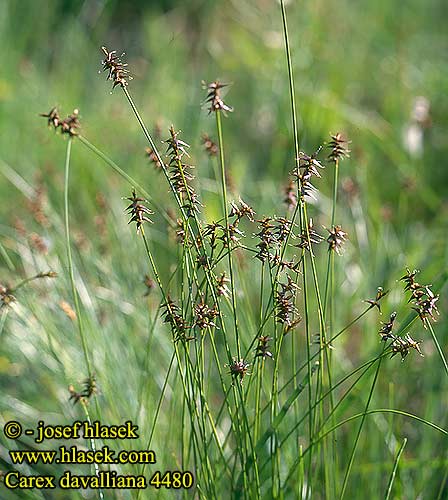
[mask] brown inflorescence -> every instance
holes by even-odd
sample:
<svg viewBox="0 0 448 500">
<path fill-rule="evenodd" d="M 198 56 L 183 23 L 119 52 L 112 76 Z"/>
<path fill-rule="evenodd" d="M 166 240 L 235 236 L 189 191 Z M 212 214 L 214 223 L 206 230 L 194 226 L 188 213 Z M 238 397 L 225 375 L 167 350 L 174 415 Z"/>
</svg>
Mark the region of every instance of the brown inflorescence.
<svg viewBox="0 0 448 500">
<path fill-rule="evenodd" d="M 119 85 L 122 87 L 126 87 L 128 84 L 128 79 L 132 79 L 129 75 L 129 71 L 126 64 L 122 62 L 120 56 L 118 56 L 116 51 L 110 51 L 104 46 L 102 46 L 101 49 L 105 56 L 104 60 L 102 60 L 103 71 L 108 71 L 107 80 L 113 81 L 113 88 Z M 123 53 L 121 57 L 125 54 Z"/>
<path fill-rule="evenodd" d="M 128 223 L 129 224 L 136 222 L 137 235 L 141 230 L 143 223 L 147 222 L 152 223 L 152 220 L 147 216 L 154 213 L 141 202 L 147 201 L 145 199 L 137 196 L 135 190 L 133 190 L 131 197 L 125 198 L 131 202 L 126 209 L 127 212 L 131 217 Z"/>
<path fill-rule="evenodd" d="M 412 302 L 413 306 L 412 308 L 418 313 L 424 327 L 427 328 L 426 322 L 430 320 L 436 321 L 435 315 L 440 315 L 436 304 L 439 299 L 439 295 L 434 294 L 430 288 L 432 285 L 422 285 L 416 282 L 415 278 L 419 270 L 414 270 L 411 272 L 408 268 L 406 273 L 400 280 L 405 282 L 405 291 L 411 291 L 411 296 L 408 302 Z"/>
<path fill-rule="evenodd" d="M 350 151 L 347 146 L 350 142 L 345 139 L 341 133 L 331 134 L 331 139 L 327 146 L 330 150 L 328 157 L 332 162 L 337 162 L 345 158 L 349 158 Z"/>
<path fill-rule="evenodd" d="M 224 114 L 227 112 L 232 112 L 233 108 L 224 103 L 223 98 L 222 100 L 221 90 L 230 84 L 225 84 L 218 81 L 215 81 L 207 84 L 203 81 L 203 86 L 207 91 L 207 96 L 205 102 L 209 107 L 208 109 L 209 113 L 220 111 L 224 112 Z"/>
<path fill-rule="evenodd" d="M 329 251 L 335 251 L 338 255 L 342 255 L 342 247 L 347 239 L 347 232 L 343 231 L 341 225 L 337 225 L 330 229 L 326 229 L 329 233 L 327 240 L 329 247 Z"/>
<path fill-rule="evenodd" d="M 69 115 L 64 119 L 62 120 L 59 115 L 58 109 L 54 107 L 47 113 L 41 113 L 40 116 L 47 118 L 49 127 L 52 127 L 56 130 L 60 130 L 62 134 L 66 134 L 72 137 L 78 135 L 78 129 L 80 128 L 79 115 L 79 109 L 74 109 L 73 113 Z"/>
<path fill-rule="evenodd" d="M 229 372 L 232 376 L 235 379 L 239 378 L 240 380 L 240 384 L 244 383 L 243 382 L 244 377 L 249 374 L 249 370 L 250 364 L 243 359 L 238 360 L 234 357 L 232 362 L 229 366 L 228 364 L 229 370 Z"/>
<path fill-rule="evenodd" d="M 184 158 L 189 156 L 187 150 L 190 146 L 185 142 L 178 138 L 180 131 L 175 131 L 173 125 L 170 128 L 170 137 L 166 140 L 167 148 L 166 154 L 169 159 L 168 165 L 170 170 L 169 175 L 174 190 L 180 197 L 188 217 L 192 216 L 195 212 L 199 212 L 201 204 L 194 188 L 190 185 L 195 176 L 190 172 L 194 167 L 186 163 Z"/>
</svg>

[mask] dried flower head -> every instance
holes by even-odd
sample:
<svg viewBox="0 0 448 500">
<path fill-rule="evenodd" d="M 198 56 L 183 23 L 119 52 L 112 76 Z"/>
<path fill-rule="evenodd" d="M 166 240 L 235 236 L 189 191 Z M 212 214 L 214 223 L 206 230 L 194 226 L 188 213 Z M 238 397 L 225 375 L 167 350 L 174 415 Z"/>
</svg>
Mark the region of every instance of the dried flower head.
<svg viewBox="0 0 448 500">
<path fill-rule="evenodd" d="M 396 337 L 392 345 L 392 353 L 391 358 L 395 356 L 396 354 L 400 353 L 402 361 L 406 358 L 410 351 L 410 349 L 415 349 L 422 357 L 423 355 L 420 348 L 421 341 L 416 341 L 407 333 L 404 338 L 400 337 Z"/>
<path fill-rule="evenodd" d="M 341 250 L 343 245 L 347 239 L 347 233 L 343 231 L 341 225 L 335 225 L 331 230 L 327 228 L 329 235 L 327 239 L 329 246 L 329 251 L 335 251 L 339 255 L 341 255 Z"/>
<path fill-rule="evenodd" d="M 342 135 L 341 133 L 336 133 L 338 134 L 331 135 L 331 139 L 327 146 L 331 150 L 328 156 L 329 160 L 334 162 L 338 162 L 343 159 L 349 157 L 350 151 L 347 146 L 349 143 Z"/>
<path fill-rule="evenodd" d="M 230 296 L 230 292 L 229 288 L 227 284 L 230 283 L 230 279 L 226 277 L 226 273 L 221 273 L 221 275 L 220 276 L 216 278 L 217 282 L 216 291 L 217 291 L 217 295 L 220 296 L 228 297 Z"/>
<path fill-rule="evenodd" d="M 147 216 L 154 213 L 144 205 L 143 206 L 142 202 L 147 201 L 143 198 L 137 197 L 134 189 L 131 197 L 126 197 L 127 200 L 131 201 L 130 205 L 125 209 L 131 217 L 128 223 L 136 222 L 137 235 L 140 231 L 144 222 L 148 222 L 152 223 L 152 220 Z"/>
<path fill-rule="evenodd" d="M 283 324 L 285 329 L 284 334 L 288 333 L 291 330 L 302 320 L 295 305 L 295 298 L 297 290 L 299 290 L 299 286 L 293 281 L 289 275 L 287 275 L 287 283 L 279 283 L 280 289 L 276 294 L 275 303 L 276 308 L 275 315 L 276 321 Z"/>
<path fill-rule="evenodd" d="M 194 167 L 185 162 L 184 157 L 189 157 L 187 149 L 191 146 L 178 138 L 180 131 L 175 131 L 173 125 L 170 128 L 170 136 L 165 142 L 167 146 L 166 156 L 170 158 L 168 165 L 170 169 L 169 173 L 171 182 L 176 193 L 181 197 L 183 204 L 183 208 L 186 209 L 188 216 L 192 216 L 194 212 L 199 212 L 201 204 L 194 188 L 190 185 L 195 176 L 190 172 Z"/>
<path fill-rule="evenodd" d="M 212 140 L 208 134 L 204 133 L 203 133 L 201 137 L 202 139 L 202 143 L 204 147 L 205 150 L 210 157 L 214 157 L 218 155 L 219 149 L 217 144 Z"/>
<path fill-rule="evenodd" d="M 207 328 L 216 327 L 214 320 L 219 315 L 218 309 L 216 303 L 211 309 L 202 299 L 199 303 L 195 305 L 194 309 L 195 313 L 195 321 L 194 326 L 196 326 L 202 330 Z"/>
<path fill-rule="evenodd" d="M 56 106 L 47 113 L 41 113 L 40 116 L 47 118 L 49 127 L 53 126 L 54 130 L 60 130 L 62 134 L 67 134 L 73 137 L 78 134 L 77 130 L 80 128 L 79 115 L 79 109 L 74 109 L 73 113 L 69 115 L 62 121 L 60 117 Z"/>
<path fill-rule="evenodd" d="M 390 319 L 387 323 L 382 322 L 382 326 L 379 331 L 379 335 L 380 335 L 382 341 L 386 341 L 390 339 L 394 339 L 395 337 L 392 333 L 392 331 L 397 314 L 398 313 L 394 312 L 390 315 Z"/>
<path fill-rule="evenodd" d="M 294 246 L 307 250 L 311 252 L 312 250 L 312 245 L 321 243 L 325 239 L 321 235 L 314 230 L 312 217 L 309 220 L 307 231 L 306 229 L 302 230 L 301 234 L 297 236 L 299 237 L 300 242 Z"/>
<path fill-rule="evenodd" d="M 255 246 L 259 249 L 255 257 L 257 258 L 262 262 L 270 261 L 272 258 L 270 251 L 276 244 L 276 239 L 273 230 L 274 226 L 272 217 L 267 217 L 257 221 L 260 231 L 254 235 L 259 238 L 260 242 Z"/>
<path fill-rule="evenodd" d="M 380 300 L 389 293 L 389 290 L 385 291 L 384 291 L 382 287 L 378 287 L 376 295 L 377 296 L 373 299 L 368 299 L 363 301 L 369 304 L 370 304 L 371 309 L 372 308 L 376 306 L 381 314 Z"/>
<path fill-rule="evenodd" d="M 163 166 L 159 159 L 158 155 L 156 153 L 152 148 L 146 146 L 145 150 L 145 154 L 153 165 L 156 170 L 161 170 Z"/>
<path fill-rule="evenodd" d="M 164 310 L 162 314 L 165 323 L 169 323 L 171 326 L 174 342 L 182 341 L 185 342 L 189 341 L 194 340 L 194 337 L 186 335 L 189 329 L 182 315 L 182 312 L 180 308 L 168 295 L 166 302 L 163 305 Z"/>
<path fill-rule="evenodd" d="M 404 281 L 405 283 L 405 291 L 409 290 L 413 293 L 415 289 L 416 291 L 424 287 L 415 281 L 415 277 L 420 271 L 416 269 L 412 270 L 411 272 L 409 268 L 406 268 L 406 274 L 400 278 L 400 281 Z"/>
<path fill-rule="evenodd" d="M 205 103 L 209 105 L 208 109 L 209 113 L 220 111 L 224 112 L 224 114 L 227 112 L 232 112 L 234 109 L 223 102 L 221 94 L 221 90 L 230 84 L 224 84 L 217 81 L 212 82 L 207 84 L 203 81 L 202 83 L 204 88 L 207 90 L 207 95 Z"/>
<path fill-rule="evenodd" d="M 320 178 L 321 176 L 319 170 L 325 167 L 316 159 L 322 147 L 320 147 L 310 156 L 303 152 L 299 152 L 299 155 L 297 159 L 297 166 L 291 173 L 292 176 L 296 178 L 299 186 L 299 191 L 302 201 L 307 196 L 315 199 L 316 188 L 312 185 L 311 180 L 313 176 Z"/>
<path fill-rule="evenodd" d="M 231 202 L 231 210 L 228 217 L 235 217 L 239 221 L 245 216 L 252 222 L 254 222 L 254 217 L 256 214 L 254 210 L 240 198 L 239 201 L 239 207 L 235 202 Z"/>
<path fill-rule="evenodd" d="M 79 116 L 79 110 L 75 109 L 72 114 L 69 115 L 63 120 L 60 123 L 61 132 L 69 135 L 73 137 L 73 136 L 77 135 L 77 131 L 80 127 Z"/>
<path fill-rule="evenodd" d="M 146 274 L 144 278 L 143 282 L 146 288 L 146 290 L 144 294 L 145 297 L 150 295 L 156 286 L 156 284 L 154 280 L 147 274 Z"/>
<path fill-rule="evenodd" d="M 258 343 L 256 347 L 255 352 L 256 352 L 255 357 L 260 357 L 264 359 L 267 358 L 273 359 L 273 355 L 269 350 L 269 344 L 272 339 L 270 336 L 261 335 L 263 336 L 258 337 Z"/>
<path fill-rule="evenodd" d="M 60 118 L 57 107 L 53 107 L 48 113 L 42 113 L 38 116 L 44 117 L 48 119 L 48 125 L 50 128 L 52 125 L 55 130 L 58 128 L 60 122 Z"/>
<path fill-rule="evenodd" d="M 290 179 L 287 185 L 284 189 L 284 202 L 287 206 L 288 210 L 290 211 L 294 210 L 297 205 L 297 197 L 296 190 L 293 179 Z"/>
<path fill-rule="evenodd" d="M 96 378 L 95 374 L 93 374 L 83 381 L 83 387 L 82 396 L 88 399 L 90 399 L 93 395 L 97 394 L 98 390 L 96 382 Z"/>
<path fill-rule="evenodd" d="M 439 299 L 439 295 L 434 294 L 431 289 L 431 285 L 422 285 L 416 282 L 415 277 L 419 271 L 415 269 L 411 272 L 407 267 L 406 274 L 399 279 L 405 282 L 405 291 L 410 291 L 411 295 L 409 302 L 413 302 L 413 308 L 418 314 L 424 327 L 427 328 L 426 322 L 430 320 L 436 321 L 435 315 L 440 315 L 436 304 Z"/>
<path fill-rule="evenodd" d="M 128 79 L 131 79 L 129 72 L 127 68 L 127 64 L 123 63 L 120 58 L 115 51 L 108 51 L 106 47 L 102 46 L 101 49 L 105 56 L 105 59 L 102 61 L 103 71 L 108 71 L 107 80 L 113 81 L 113 89 L 118 85 L 125 88 L 128 84 Z M 121 57 L 125 54 L 123 53 Z"/>
<path fill-rule="evenodd" d="M 0 298 L 1 302 L 0 309 L 7 306 L 16 301 L 15 297 L 12 293 L 12 289 L 8 286 L 3 286 L 5 285 L 0 284 Z"/>
<path fill-rule="evenodd" d="M 420 299 L 415 302 L 415 307 L 412 308 L 417 312 L 419 316 L 422 321 L 424 328 L 426 328 L 426 322 L 430 319 L 435 322 L 436 321 L 435 314 L 439 315 L 440 314 L 436 305 L 436 304 L 439 299 L 439 295 L 434 295 L 428 286 L 424 288 L 426 288 L 425 297 L 421 297 Z"/>
<path fill-rule="evenodd" d="M 240 384 L 244 383 L 243 382 L 243 378 L 247 375 L 249 374 L 249 370 L 250 364 L 248 363 L 243 359 L 238 360 L 235 358 L 233 358 L 233 362 L 229 365 L 227 365 L 229 368 L 229 372 L 232 376 L 235 379 L 239 378 L 240 380 Z"/>
<path fill-rule="evenodd" d="M 83 388 L 80 392 L 76 391 L 73 385 L 69 385 L 68 390 L 70 394 L 69 401 L 73 401 L 73 404 L 80 402 L 87 404 L 89 399 L 94 395 L 98 393 L 98 390 L 96 382 L 96 378 L 94 374 L 93 374 L 83 381 Z"/>
</svg>

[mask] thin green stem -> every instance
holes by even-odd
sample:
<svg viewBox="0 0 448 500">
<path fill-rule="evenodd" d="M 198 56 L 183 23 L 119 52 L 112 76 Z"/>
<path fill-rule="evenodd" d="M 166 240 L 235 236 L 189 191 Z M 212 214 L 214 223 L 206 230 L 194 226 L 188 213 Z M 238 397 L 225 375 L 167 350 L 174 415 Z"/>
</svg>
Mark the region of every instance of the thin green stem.
<svg viewBox="0 0 448 500">
<path fill-rule="evenodd" d="M 68 267 L 69 275 L 77 320 L 78 329 L 81 341 L 86 366 L 89 378 L 91 378 L 93 374 L 91 368 L 91 364 L 88 352 L 84 329 L 81 315 L 81 311 L 75 281 L 70 239 L 69 214 L 69 185 L 70 163 L 71 154 L 72 138 L 69 137 L 66 150 L 65 167 L 64 196 L 64 216 L 65 226 L 66 248 Z"/>
<path fill-rule="evenodd" d="M 215 111 L 216 119 L 216 124 L 218 136 L 221 180 L 221 186 L 223 198 L 223 210 L 225 222 L 226 234 L 226 240 L 230 250 L 231 245 L 228 212 L 227 194 L 226 175 L 225 167 L 224 150 L 222 126 L 221 114 L 220 110 Z M 241 352 L 237 314 L 237 308 L 235 286 L 235 277 L 233 267 L 233 263 L 232 252 L 228 252 L 228 260 L 231 290 L 231 295 L 236 344 L 238 361 L 241 357 Z"/>
<path fill-rule="evenodd" d="M 442 349 L 435 334 L 434 330 L 430 321 L 426 317 L 425 322 L 425 323 L 429 330 L 431 334 L 434 343 L 444 366 L 445 371 L 448 376 L 448 364 Z"/>
<path fill-rule="evenodd" d="M 403 442 L 400 448 L 394 461 L 394 463 L 390 478 L 388 483 L 388 487 L 385 496 L 385 500 L 389 500 L 394 482 L 400 459 L 405 447 L 407 443 L 407 438 L 404 438 Z"/>
<path fill-rule="evenodd" d="M 349 476 L 351 471 L 360 437 L 363 427 L 365 421 L 365 417 L 367 414 L 374 391 L 378 377 L 381 365 L 382 358 L 380 358 L 377 367 L 371 387 L 365 408 L 364 416 L 361 421 L 355 440 L 351 453 L 348 465 L 346 469 L 341 492 L 339 499 L 341 500 L 343 499 L 346 491 Z M 386 347 L 384 344 L 383 349 L 383 353 Z"/>
<path fill-rule="evenodd" d="M 77 137 L 85 146 L 102 160 L 132 186 L 138 190 L 154 208 L 157 212 L 161 214 L 171 227 L 173 224 L 173 220 L 167 213 L 165 209 L 160 206 L 152 197 L 146 189 L 142 187 L 140 183 L 139 183 L 122 169 L 108 156 L 83 136 L 79 134 Z"/>
</svg>

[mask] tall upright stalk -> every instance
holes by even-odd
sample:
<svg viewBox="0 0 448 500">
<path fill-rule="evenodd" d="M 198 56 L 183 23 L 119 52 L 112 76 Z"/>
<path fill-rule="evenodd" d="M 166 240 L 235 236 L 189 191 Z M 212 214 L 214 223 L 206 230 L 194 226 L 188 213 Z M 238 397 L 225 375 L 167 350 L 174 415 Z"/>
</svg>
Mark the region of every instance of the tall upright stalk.
<svg viewBox="0 0 448 500">
<path fill-rule="evenodd" d="M 76 287 L 71 249 L 69 218 L 69 178 L 70 170 L 71 148 L 73 139 L 69 137 L 67 142 L 65 162 L 64 189 L 64 216 L 65 230 L 66 246 L 67 262 L 71 287 L 77 319 L 78 331 L 80 336 L 87 372 L 90 379 L 93 375 L 87 345 L 82 319 L 78 295 Z"/>
<path fill-rule="evenodd" d="M 292 127 L 293 132 L 295 160 L 297 172 L 300 166 L 299 159 L 300 147 L 297 114 L 295 97 L 294 80 L 291 55 L 289 36 L 284 0 L 280 2 L 287 63 Z M 311 339 L 308 306 L 306 260 L 303 258 L 303 287 L 306 340 L 307 365 L 308 379 L 308 408 L 309 414 L 308 429 L 310 439 L 313 433 L 312 383 L 311 382 L 312 378 L 310 357 L 311 357 L 310 349 Z M 291 230 L 295 221 L 295 216 L 299 211 L 300 230 L 307 226 L 303 211 L 303 203 L 301 199 L 300 180 L 298 178 L 298 202 L 292 219 Z M 308 476 L 311 472 L 311 456 L 309 456 L 308 465 Z"/>
<path fill-rule="evenodd" d="M 235 277 L 233 267 L 233 261 L 231 249 L 231 245 L 229 228 L 228 211 L 227 195 L 226 176 L 224 154 L 224 149 L 222 128 L 221 111 L 217 110 L 215 113 L 216 117 L 216 124 L 218 136 L 219 148 L 219 155 L 221 175 L 221 186 L 223 198 L 223 208 L 226 232 L 226 239 L 229 246 L 228 261 L 230 277 L 231 291 L 232 307 L 234 323 L 236 345 L 237 351 L 237 358 L 241 359 L 241 353 L 238 324 L 236 299 L 235 284 Z"/>
</svg>

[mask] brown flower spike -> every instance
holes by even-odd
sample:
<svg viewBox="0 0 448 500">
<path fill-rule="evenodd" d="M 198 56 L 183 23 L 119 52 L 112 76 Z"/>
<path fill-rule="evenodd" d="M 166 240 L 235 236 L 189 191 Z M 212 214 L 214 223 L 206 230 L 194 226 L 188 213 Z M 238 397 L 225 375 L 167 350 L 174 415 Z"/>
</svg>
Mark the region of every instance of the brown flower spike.
<svg viewBox="0 0 448 500">
<path fill-rule="evenodd" d="M 79 115 L 79 109 L 74 109 L 73 113 L 69 115 L 64 119 L 61 119 L 57 108 L 53 107 L 48 113 L 41 113 L 40 116 L 48 119 L 48 127 L 54 126 L 52 127 L 56 130 L 60 129 L 61 133 L 70 135 L 72 137 L 78 134 L 77 130 L 80 128 Z"/>
<path fill-rule="evenodd" d="M 342 247 L 347 239 L 347 233 L 343 231 L 341 225 L 337 225 L 333 226 L 332 230 L 328 229 L 329 235 L 327 239 L 329 246 L 329 251 L 335 251 L 340 256 L 342 252 Z"/>
<path fill-rule="evenodd" d="M 152 223 L 152 220 L 147 216 L 153 214 L 153 212 L 140 202 L 147 201 L 142 198 L 136 196 L 135 190 L 133 190 L 131 197 L 125 198 L 132 203 L 125 209 L 131 217 L 128 223 L 129 224 L 135 221 L 138 235 L 144 222 L 148 222 Z"/>
<path fill-rule="evenodd" d="M 331 135 L 331 140 L 327 146 L 330 150 L 328 157 L 329 161 L 337 162 L 345 158 L 349 158 L 350 151 L 347 146 L 349 142 L 343 137 L 341 133 L 336 133 L 338 134 Z"/>
<path fill-rule="evenodd" d="M 247 375 L 249 374 L 249 370 L 250 364 L 248 363 L 243 359 L 238 360 L 235 358 L 233 358 L 233 362 L 229 365 L 228 364 L 229 370 L 229 372 L 232 376 L 235 379 L 239 378 L 240 379 L 240 383 L 242 386 L 243 382 L 243 378 Z"/>
<path fill-rule="evenodd" d="M 120 58 L 115 51 L 110 51 L 104 46 L 102 46 L 101 49 L 105 56 L 105 58 L 102 62 L 103 67 L 103 71 L 108 71 L 107 79 L 113 81 L 113 89 L 118 85 L 125 88 L 128 84 L 127 80 L 132 78 L 129 75 L 129 71 L 127 68 L 127 64 L 123 63 Z M 125 54 L 123 53 L 121 57 Z"/>
<path fill-rule="evenodd" d="M 227 112 L 232 112 L 233 108 L 224 103 L 221 94 L 221 90 L 230 84 L 224 84 L 218 81 L 210 82 L 212 83 L 206 84 L 203 80 L 203 87 L 208 91 L 205 103 L 209 105 L 208 109 L 209 113 L 220 111 Z"/>
</svg>

